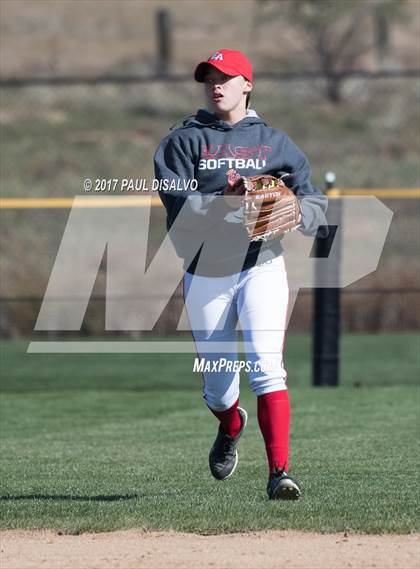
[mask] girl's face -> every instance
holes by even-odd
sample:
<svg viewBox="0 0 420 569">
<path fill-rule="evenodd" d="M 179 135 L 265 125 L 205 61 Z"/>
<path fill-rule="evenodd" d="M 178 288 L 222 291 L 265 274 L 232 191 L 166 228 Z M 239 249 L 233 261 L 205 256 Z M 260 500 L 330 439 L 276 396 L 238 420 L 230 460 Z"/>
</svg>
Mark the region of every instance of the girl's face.
<svg viewBox="0 0 420 569">
<path fill-rule="evenodd" d="M 242 76 L 231 76 L 227 75 L 213 67 L 208 70 L 204 78 L 205 92 L 208 106 L 215 114 L 224 114 L 229 113 L 243 106 L 245 110 L 246 94 L 252 90 L 252 84 Z"/>
</svg>

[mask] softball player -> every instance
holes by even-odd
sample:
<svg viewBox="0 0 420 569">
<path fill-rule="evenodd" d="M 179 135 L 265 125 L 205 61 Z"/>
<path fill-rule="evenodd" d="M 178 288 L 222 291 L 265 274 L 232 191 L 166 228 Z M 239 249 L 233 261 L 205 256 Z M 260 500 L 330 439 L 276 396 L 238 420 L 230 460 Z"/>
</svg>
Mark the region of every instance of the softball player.
<svg viewBox="0 0 420 569">
<path fill-rule="evenodd" d="M 242 52 L 223 49 L 214 53 L 205 61 L 198 64 L 193 78 L 204 85 L 207 107 L 184 120 L 183 124 L 162 140 L 155 154 L 155 175 L 157 179 L 177 183 L 194 178 L 199 183 L 196 191 L 161 191 L 160 196 L 167 213 L 167 226 L 178 255 L 184 259 L 184 300 L 197 351 L 200 358 L 206 404 L 219 421 L 218 433 L 209 455 L 210 471 L 217 480 L 225 480 L 233 474 L 238 462 L 237 446 L 247 424 L 247 413 L 239 404 L 239 371 L 237 350 L 237 326 L 241 328 L 246 350 L 246 370 L 251 388 L 257 396 L 257 413 L 259 426 L 264 440 L 269 467 L 267 490 L 269 499 L 298 499 L 302 493 L 298 482 L 288 474 L 290 407 L 283 358 L 283 351 L 288 299 L 288 283 L 280 239 L 251 243 L 243 225 L 242 186 L 227 182 L 227 172 L 234 170 L 242 177 L 268 173 L 277 177 L 287 174 L 287 184 L 300 200 L 301 220 L 299 231 L 313 236 L 320 225 L 325 225 L 326 198 L 310 183 L 310 168 L 306 157 L 284 132 L 270 127 L 248 105 L 253 86 L 252 65 Z"/>
</svg>

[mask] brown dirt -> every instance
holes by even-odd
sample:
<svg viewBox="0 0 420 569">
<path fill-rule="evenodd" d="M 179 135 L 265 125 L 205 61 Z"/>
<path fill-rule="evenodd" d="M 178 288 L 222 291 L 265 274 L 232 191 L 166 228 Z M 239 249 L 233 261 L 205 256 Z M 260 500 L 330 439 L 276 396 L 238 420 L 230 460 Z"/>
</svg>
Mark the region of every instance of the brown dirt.
<svg viewBox="0 0 420 569">
<path fill-rule="evenodd" d="M 135 530 L 96 534 L 60 535 L 51 531 L 27 531 L 16 530 L 1 532 L 1 569 L 107 569 L 111 568 L 130 569 L 163 569 L 167 568 L 200 569 L 282 569 L 335 569 L 396 568 L 403 569 L 418 568 L 420 564 L 419 534 L 397 535 L 323 534 L 297 532 L 273 531 L 211 536 L 170 532 L 147 532 Z"/>
</svg>

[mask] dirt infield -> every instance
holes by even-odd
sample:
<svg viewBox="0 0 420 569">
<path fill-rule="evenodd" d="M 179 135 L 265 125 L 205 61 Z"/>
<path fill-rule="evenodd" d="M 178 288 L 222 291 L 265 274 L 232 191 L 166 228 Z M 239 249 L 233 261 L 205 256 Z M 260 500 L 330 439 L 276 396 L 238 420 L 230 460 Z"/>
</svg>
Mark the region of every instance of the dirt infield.
<svg viewBox="0 0 420 569">
<path fill-rule="evenodd" d="M 321 534 L 298 532 L 273 531 L 215 536 L 207 536 L 169 532 L 146 532 L 135 530 L 96 534 L 60 535 L 51 531 L 30 531 L 15 530 L 1 532 L 1 569 L 107 569 L 111 568 L 128 569 L 163 569 L 170 568 L 197 569 L 263 569 L 313 569 L 418 568 L 420 560 L 420 534 L 400 535 Z"/>
</svg>

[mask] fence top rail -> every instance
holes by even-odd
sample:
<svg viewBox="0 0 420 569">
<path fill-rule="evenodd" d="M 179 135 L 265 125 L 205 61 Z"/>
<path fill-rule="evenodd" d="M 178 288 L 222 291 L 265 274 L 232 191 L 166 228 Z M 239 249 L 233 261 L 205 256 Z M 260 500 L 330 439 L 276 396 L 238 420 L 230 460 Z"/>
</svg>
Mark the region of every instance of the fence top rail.
<svg viewBox="0 0 420 569">
<path fill-rule="evenodd" d="M 371 196 L 394 199 L 420 199 L 420 188 L 343 188 L 335 187 L 325 191 L 329 198 L 330 197 L 336 198 L 350 196 Z"/>
<path fill-rule="evenodd" d="M 191 73 L 185 73 L 176 75 L 168 74 L 138 75 L 110 75 L 88 76 L 41 76 L 11 77 L 0 77 L 0 87 L 19 87 L 49 85 L 86 85 L 144 83 L 165 81 L 170 82 L 182 82 L 191 80 Z M 319 71 L 295 71 L 262 72 L 254 74 L 257 80 L 302 80 L 325 79 L 337 79 L 342 80 L 349 78 L 381 79 L 388 78 L 420 78 L 420 69 L 388 69 L 373 71 L 360 69 L 356 70 L 340 71 L 329 73 L 323 73 Z"/>
<path fill-rule="evenodd" d="M 70 209 L 74 207 L 83 208 L 131 207 L 136 207 L 163 206 L 159 197 L 148 193 L 144 195 L 106 196 L 99 195 L 77 196 L 85 199 L 75 200 L 75 198 L 57 198 L 53 197 L 35 198 L 0 198 L 0 209 Z M 381 198 L 396 199 L 420 199 L 420 188 L 379 189 L 339 188 L 333 188 L 326 191 L 328 197 L 337 198 L 351 196 L 373 196 Z"/>
</svg>

